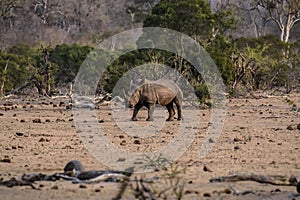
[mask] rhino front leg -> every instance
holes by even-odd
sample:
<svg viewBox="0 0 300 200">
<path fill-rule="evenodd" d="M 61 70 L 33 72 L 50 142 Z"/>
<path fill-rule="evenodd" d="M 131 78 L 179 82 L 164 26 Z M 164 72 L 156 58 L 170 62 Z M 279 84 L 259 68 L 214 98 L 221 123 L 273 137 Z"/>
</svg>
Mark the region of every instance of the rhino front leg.
<svg viewBox="0 0 300 200">
<path fill-rule="evenodd" d="M 166 106 L 168 110 L 169 116 L 166 121 L 172 121 L 175 114 L 175 108 L 174 110 L 173 102 L 170 103 L 166 105 Z"/>
<path fill-rule="evenodd" d="M 153 116 L 155 104 L 149 104 L 148 106 L 147 104 L 148 112 L 148 118 L 145 120 L 149 121 L 153 121 Z"/>
<path fill-rule="evenodd" d="M 139 111 L 142 106 L 143 105 L 137 104 L 136 104 L 134 108 L 133 115 L 131 119 L 133 121 L 137 121 L 137 118 L 136 117 Z"/>
</svg>

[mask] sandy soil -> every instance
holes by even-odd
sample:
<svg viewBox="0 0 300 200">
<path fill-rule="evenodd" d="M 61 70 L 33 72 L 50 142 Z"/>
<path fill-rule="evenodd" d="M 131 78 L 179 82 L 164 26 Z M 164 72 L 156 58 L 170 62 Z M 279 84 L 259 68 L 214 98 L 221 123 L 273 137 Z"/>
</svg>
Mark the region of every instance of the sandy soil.
<svg viewBox="0 0 300 200">
<path fill-rule="evenodd" d="M 208 179 L 216 177 L 244 173 L 251 173 L 267 175 L 293 175 L 300 179 L 300 130 L 296 128 L 300 121 L 300 94 L 292 94 L 285 96 L 269 96 L 257 94 L 257 98 L 227 99 L 227 107 L 225 125 L 219 139 L 215 142 L 214 149 L 205 158 L 199 159 L 200 147 L 205 137 L 206 131 L 211 124 L 210 119 L 210 109 L 197 110 L 200 121 L 198 128 L 193 127 L 196 131 L 195 139 L 192 144 L 174 165 L 183 167 L 186 171 L 177 175 L 184 186 L 184 192 L 183 199 L 300 199 L 300 197 L 296 197 L 296 188 L 291 186 L 277 186 L 247 181 L 230 183 L 210 183 Z M 18 177 L 23 174 L 38 173 L 52 174 L 56 172 L 62 172 L 66 163 L 71 160 L 80 160 L 87 170 L 92 169 L 108 169 L 108 167 L 95 158 L 88 150 L 79 136 L 79 132 L 74 123 L 74 116 L 72 110 L 66 110 L 67 99 L 60 98 L 54 99 L 43 98 L 37 99 L 25 98 L 14 98 L 2 99 L 0 105 L 0 178 L 7 180 L 13 177 Z M 116 196 L 120 189 L 122 183 L 99 183 L 83 185 L 61 180 L 54 182 L 36 182 L 37 190 L 27 186 L 9 188 L 0 186 L 0 200 L 12 199 L 111 199 Z M 109 140 L 119 147 L 127 151 L 137 152 L 154 151 L 160 149 L 171 141 L 178 132 L 178 121 L 165 123 L 161 131 L 152 138 L 142 138 L 132 137 L 120 130 L 114 121 L 114 112 L 107 106 L 102 106 L 96 111 L 99 124 Z M 134 174 L 131 179 L 144 177 L 149 178 L 157 177 L 152 185 L 155 191 L 161 191 L 171 183 L 162 179 L 166 172 L 162 171 Z M 134 199 L 133 190 L 129 185 L 121 199 Z M 240 191 L 251 190 L 255 194 L 234 195 L 230 187 L 234 187 Z M 148 125 L 145 121 L 146 111 L 142 111 L 139 116 L 139 125 L 144 126 Z M 166 110 L 157 109 L 155 113 L 160 114 L 167 116 Z M 155 122 L 164 121 L 163 117 L 156 117 Z M 169 194 L 168 199 L 175 199 L 175 194 Z M 129 118 L 123 121 L 130 123 Z M 133 181 L 132 188 L 136 187 Z"/>
</svg>

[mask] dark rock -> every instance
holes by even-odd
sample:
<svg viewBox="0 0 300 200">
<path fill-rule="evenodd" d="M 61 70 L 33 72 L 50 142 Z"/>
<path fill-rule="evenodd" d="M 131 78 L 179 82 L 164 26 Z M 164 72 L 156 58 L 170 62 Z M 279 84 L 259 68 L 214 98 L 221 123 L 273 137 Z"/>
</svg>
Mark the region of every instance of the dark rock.
<svg viewBox="0 0 300 200">
<path fill-rule="evenodd" d="M 75 173 L 80 173 L 80 172 L 84 171 L 84 167 L 82 165 L 80 161 L 76 160 L 71 160 L 73 161 L 68 162 L 64 168 L 64 172 L 67 174 L 69 174 L 76 175 L 71 173 L 74 173 L 73 170 L 75 170 Z"/>
<path fill-rule="evenodd" d="M 132 143 L 137 144 L 141 144 L 140 140 L 134 140 L 134 142 Z"/>
<path fill-rule="evenodd" d="M 297 129 L 300 130 L 300 122 L 297 126 Z"/>
<path fill-rule="evenodd" d="M 87 187 L 86 185 L 81 185 L 83 184 L 79 185 L 79 188 L 84 189 L 88 188 Z"/>
<path fill-rule="evenodd" d="M 293 129 L 292 125 L 288 125 L 287 128 L 287 130 L 293 130 Z"/>
<path fill-rule="evenodd" d="M 41 123 L 41 119 L 37 118 L 35 119 L 33 119 L 33 123 Z"/>
<path fill-rule="evenodd" d="M 299 183 L 298 181 L 297 185 L 296 189 L 297 187 L 297 192 L 300 193 L 300 181 Z"/>
<path fill-rule="evenodd" d="M 63 119 L 58 119 L 60 118 L 56 119 L 56 122 L 65 122 L 65 120 Z"/>
<path fill-rule="evenodd" d="M 51 187 L 52 190 L 58 190 L 58 186 L 57 185 L 53 185 L 55 186 Z"/>
<path fill-rule="evenodd" d="M 205 165 L 204 164 L 203 171 L 208 172 L 214 172 L 212 170 Z"/>
<path fill-rule="evenodd" d="M 211 194 L 209 193 L 205 193 L 204 192 L 203 197 L 211 197 Z"/>
<path fill-rule="evenodd" d="M 25 133 L 20 132 L 16 132 L 16 135 L 20 137 L 25 135 L 23 134 Z"/>
</svg>

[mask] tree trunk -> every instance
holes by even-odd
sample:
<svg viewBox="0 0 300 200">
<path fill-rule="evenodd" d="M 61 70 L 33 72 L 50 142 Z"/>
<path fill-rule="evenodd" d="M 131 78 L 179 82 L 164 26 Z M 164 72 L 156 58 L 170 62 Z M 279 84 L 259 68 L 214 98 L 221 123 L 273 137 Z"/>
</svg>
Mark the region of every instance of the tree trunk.
<svg viewBox="0 0 300 200">
<path fill-rule="evenodd" d="M 3 70 L 1 80 L 0 91 L 0 95 L 4 94 L 4 89 L 7 78 L 7 72 L 8 64 L 9 60 L 7 60 L 6 64 Z"/>
</svg>

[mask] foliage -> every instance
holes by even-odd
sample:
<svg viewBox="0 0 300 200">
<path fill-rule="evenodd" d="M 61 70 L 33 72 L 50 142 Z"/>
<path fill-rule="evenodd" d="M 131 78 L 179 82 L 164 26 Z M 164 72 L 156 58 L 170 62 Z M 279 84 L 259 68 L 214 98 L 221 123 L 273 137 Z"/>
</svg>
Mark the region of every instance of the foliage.
<svg viewBox="0 0 300 200">
<path fill-rule="evenodd" d="M 29 73 L 30 75 L 26 57 L 19 55 L 8 53 L 2 52 L 1 50 L 0 55 L 0 95 L 4 94 L 11 91 L 12 90 L 23 85 L 24 84 L 28 81 Z"/>
<path fill-rule="evenodd" d="M 54 63 L 59 66 L 60 66 L 56 74 L 55 81 L 57 84 L 60 83 L 68 83 L 73 81 L 81 65 L 88 54 L 92 49 L 92 47 L 86 46 L 81 46 L 77 44 L 67 45 L 68 44 L 63 44 L 61 45 L 57 45 L 55 48 L 51 49 L 49 57 L 50 61 Z"/>
<path fill-rule="evenodd" d="M 256 88 L 261 89 L 270 89 L 276 87 L 285 87 L 287 92 L 291 90 L 292 85 L 297 84 L 297 79 L 295 75 L 299 73 L 299 68 L 296 67 L 300 65 L 299 64 L 298 54 L 299 48 L 295 46 L 296 42 L 290 48 L 290 45 L 283 42 L 275 36 L 271 35 L 267 35 L 256 39 L 254 38 L 241 38 L 236 41 L 236 45 L 239 50 L 244 54 L 247 59 L 254 59 L 258 69 L 255 73 Z"/>
</svg>

